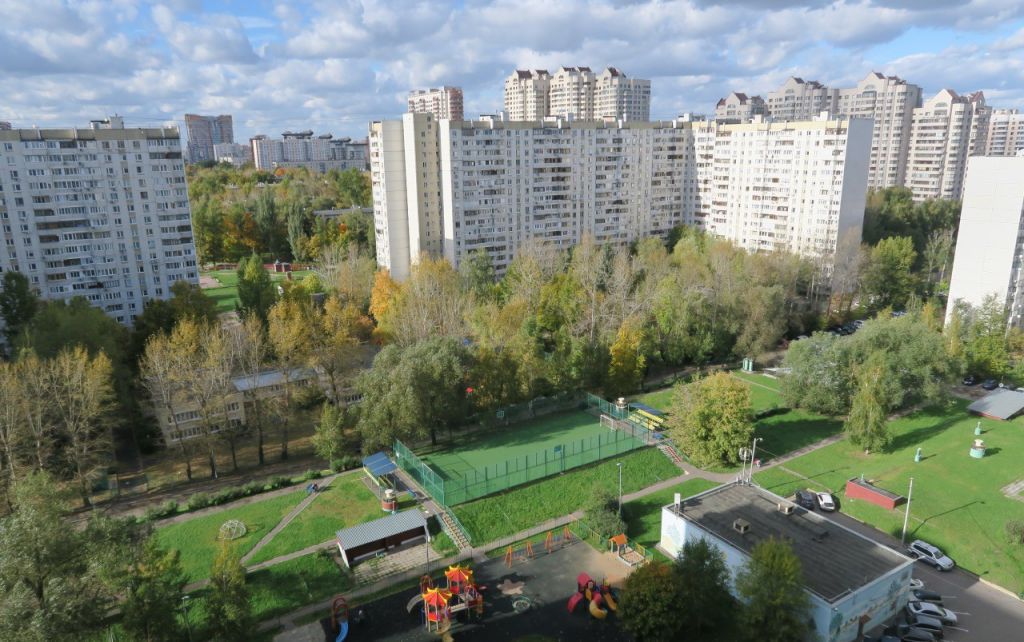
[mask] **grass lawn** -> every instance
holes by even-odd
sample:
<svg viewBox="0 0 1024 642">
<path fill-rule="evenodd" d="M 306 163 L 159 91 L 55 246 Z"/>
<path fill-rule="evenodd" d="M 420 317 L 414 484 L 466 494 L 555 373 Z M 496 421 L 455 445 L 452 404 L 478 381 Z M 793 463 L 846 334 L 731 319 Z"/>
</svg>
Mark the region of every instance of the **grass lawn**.
<svg viewBox="0 0 1024 642">
<path fill-rule="evenodd" d="M 966 414 L 967 401 L 950 399 L 945 406 L 919 411 L 890 423 L 895 440 L 887 453 L 866 455 L 845 440 L 788 462 L 784 467 L 809 478 L 810 482 L 781 470 L 770 470 L 754 475 L 759 484 L 783 496 L 803 487 L 831 489 L 840 498 L 842 511 L 898 536 L 903 523 L 903 510 L 888 511 L 862 501 L 844 498 L 845 480 L 860 475 L 893 492 L 906 493 L 911 475 L 915 481 L 908 538 L 923 538 L 944 549 L 964 568 L 1017 593 L 1024 591 L 1024 549 L 1008 544 L 1003 531 L 1007 520 L 1024 518 L 1024 505 L 1003 495 L 999 489 L 1024 476 L 1019 456 L 1024 452 L 1024 419 L 1007 422 L 980 419 L 989 455 L 978 461 L 968 456 L 978 418 Z M 915 448 L 922 447 L 923 461 L 914 463 Z"/>
<path fill-rule="evenodd" d="M 553 518 L 564 516 L 578 510 L 591 495 L 595 487 L 600 485 L 618 493 L 618 474 L 616 462 L 622 462 L 622 491 L 627 493 L 642 489 L 659 481 L 677 476 L 682 472 L 655 448 L 646 448 L 590 466 L 577 469 L 496 495 L 456 506 L 453 511 L 469 533 L 475 546 L 480 545 L 505 537 Z"/>
<path fill-rule="evenodd" d="M 234 541 L 241 555 L 249 550 L 306 496 L 304 491 L 298 491 L 173 524 L 157 529 L 155 535 L 162 546 L 179 550 L 183 569 L 191 582 L 207 577 L 219 545 L 218 534 L 221 525 L 231 519 L 238 519 L 245 524 L 247 531 L 246 535 Z"/>
<path fill-rule="evenodd" d="M 661 512 L 663 507 L 673 502 L 675 493 L 680 493 L 684 499 L 720 485 L 716 482 L 698 478 L 694 478 L 672 488 L 658 491 L 642 498 L 623 504 L 623 518 L 627 524 L 627 535 L 640 544 L 651 549 L 660 541 L 661 529 Z"/>
<path fill-rule="evenodd" d="M 752 374 L 734 371 L 732 375 L 747 383 L 751 393 L 751 404 L 755 413 L 782 406 L 783 402 L 780 394 L 777 380 L 758 374 Z M 674 390 L 674 386 L 643 394 L 631 400 L 639 402 L 668 413 L 670 409 Z"/>
<path fill-rule="evenodd" d="M 247 575 L 247 584 L 250 591 L 250 599 L 257 621 L 262 621 L 322 600 L 352 588 L 353 582 L 351 575 L 343 572 L 332 558 L 316 554 L 304 556 Z"/>
<path fill-rule="evenodd" d="M 337 530 L 384 516 L 379 499 L 366 487 L 361 473 L 340 476 L 329 486 L 271 541 L 254 555 L 249 563 L 258 563 L 333 539 Z"/>
<path fill-rule="evenodd" d="M 215 271 L 202 272 L 200 276 L 208 276 L 220 282 L 220 287 L 206 288 L 203 291 L 205 295 L 211 298 L 216 302 L 218 312 L 227 312 L 235 310 L 238 301 L 237 294 L 237 275 L 235 270 L 221 270 Z M 301 280 L 311 271 L 296 271 L 291 273 L 294 280 Z M 276 283 L 287 278 L 285 274 L 271 273 L 271 280 Z"/>
</svg>

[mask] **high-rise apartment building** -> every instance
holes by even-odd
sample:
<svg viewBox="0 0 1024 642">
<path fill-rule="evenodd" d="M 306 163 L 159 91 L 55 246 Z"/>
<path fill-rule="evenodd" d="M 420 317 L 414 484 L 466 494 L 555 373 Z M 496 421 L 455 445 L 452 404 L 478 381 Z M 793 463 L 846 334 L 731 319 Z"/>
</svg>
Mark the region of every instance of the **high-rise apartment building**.
<svg viewBox="0 0 1024 642">
<path fill-rule="evenodd" d="M 249 145 L 234 143 L 219 143 L 214 146 L 214 156 L 216 161 L 229 163 L 237 168 L 247 164 L 253 163 L 253 153 L 251 144 Z"/>
<path fill-rule="evenodd" d="M 0 130 L 11 130 L 12 128 L 11 123 L 7 121 L 0 121 Z"/>
<path fill-rule="evenodd" d="M 198 162 L 215 160 L 214 145 L 221 143 L 234 143 L 232 115 L 206 116 L 191 114 L 185 114 L 185 121 L 188 138 L 188 161 L 193 162 Z"/>
<path fill-rule="evenodd" d="M 335 139 L 330 133 L 314 137 L 312 130 L 299 132 L 284 132 L 281 139 L 272 139 L 264 135 L 258 135 L 251 139 L 252 157 L 257 169 L 271 171 L 277 168 L 304 167 L 323 173 L 333 169 L 345 170 L 353 168 L 365 169 L 367 165 L 367 141 L 353 141 L 347 137 Z"/>
<path fill-rule="evenodd" d="M 997 109 L 990 112 L 985 148 L 983 155 L 990 156 L 1014 156 L 1024 150 L 1024 114 L 1019 113 L 1017 109 Z"/>
<path fill-rule="evenodd" d="M 464 116 L 462 88 L 457 87 L 442 86 L 444 87 L 421 90 L 414 90 L 408 94 L 408 113 L 431 113 L 438 119 L 463 120 Z"/>
<path fill-rule="evenodd" d="M 826 111 L 835 115 L 840 90 L 826 87 L 817 81 L 808 81 L 795 77 L 790 77 L 780 88 L 767 94 L 766 108 L 768 113 L 776 120 L 783 121 L 796 121 L 811 120 Z"/>
<path fill-rule="evenodd" d="M 553 76 L 545 70 L 517 70 L 505 80 L 505 111 L 508 119 L 514 121 L 532 121 L 550 117 L 570 117 L 577 120 L 622 119 L 633 121 L 647 121 L 650 117 L 650 80 L 630 79 L 618 69 L 609 67 L 597 75 L 588 67 L 561 67 Z"/>
<path fill-rule="evenodd" d="M 113 117 L 92 123 L 89 129 L 19 129 L 0 131 L 0 211 L 4 242 L 0 247 L 0 271 L 15 270 L 26 275 L 43 300 L 69 299 L 79 295 L 122 323 L 131 323 L 148 299 L 169 299 L 171 285 L 178 280 L 199 282 L 179 130 L 175 127 L 153 128 L 125 128 L 121 118 Z"/>
<path fill-rule="evenodd" d="M 920 201 L 932 198 L 960 199 L 968 157 L 972 155 L 972 150 L 984 150 L 984 140 L 988 132 L 988 111 L 981 91 L 963 97 L 952 90 L 944 89 L 913 111 L 910 145 L 904 185 L 912 190 L 915 199 Z"/>
<path fill-rule="evenodd" d="M 715 120 L 721 123 L 742 123 L 752 121 L 755 117 L 766 115 L 767 111 L 766 102 L 759 96 L 748 96 L 744 93 L 732 92 L 726 97 L 719 100 L 716 106 L 715 115 Z"/>
<path fill-rule="evenodd" d="M 871 130 L 868 120 L 823 120 L 795 123 L 756 123 L 735 125 L 701 122 L 576 121 L 568 119 L 540 121 L 436 121 L 428 115 L 406 114 L 401 121 L 372 122 L 370 133 L 371 169 L 378 262 L 401 281 L 422 252 L 447 257 L 456 267 L 471 251 L 487 250 L 500 274 L 523 244 L 534 239 L 559 247 L 570 247 L 588 233 L 604 243 L 626 243 L 646 236 L 667 234 L 678 223 L 697 225 L 753 251 L 786 250 L 821 259 L 826 270 L 843 234 L 862 225 Z"/>
<path fill-rule="evenodd" d="M 1009 326 L 1024 327 L 1024 263 L 1020 260 L 1024 251 L 1024 156 L 1010 157 L 975 157 L 969 158 L 963 194 L 963 201 L 947 306 L 947 322 L 958 300 L 979 307 L 987 296 L 995 295 L 1009 310 Z"/>
</svg>

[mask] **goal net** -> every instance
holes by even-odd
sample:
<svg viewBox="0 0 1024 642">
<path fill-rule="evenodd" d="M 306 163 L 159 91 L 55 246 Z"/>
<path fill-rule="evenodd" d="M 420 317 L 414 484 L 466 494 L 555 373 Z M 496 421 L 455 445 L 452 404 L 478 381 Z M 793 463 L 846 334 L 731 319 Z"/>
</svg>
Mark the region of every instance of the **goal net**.
<svg viewBox="0 0 1024 642">
<path fill-rule="evenodd" d="M 607 415 L 603 414 L 600 417 L 600 421 L 601 425 L 613 431 L 617 429 L 617 422 L 611 417 Z"/>
</svg>

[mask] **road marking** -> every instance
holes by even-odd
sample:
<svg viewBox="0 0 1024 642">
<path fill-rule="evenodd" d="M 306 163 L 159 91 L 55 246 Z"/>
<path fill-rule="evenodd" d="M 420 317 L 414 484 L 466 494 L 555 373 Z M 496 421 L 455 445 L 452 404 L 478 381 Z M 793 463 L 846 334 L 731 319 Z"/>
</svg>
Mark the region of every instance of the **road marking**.
<svg viewBox="0 0 1024 642">
<path fill-rule="evenodd" d="M 964 632 L 969 632 L 969 630 L 963 628 L 952 626 L 947 626 L 946 628 L 953 630 Z"/>
</svg>

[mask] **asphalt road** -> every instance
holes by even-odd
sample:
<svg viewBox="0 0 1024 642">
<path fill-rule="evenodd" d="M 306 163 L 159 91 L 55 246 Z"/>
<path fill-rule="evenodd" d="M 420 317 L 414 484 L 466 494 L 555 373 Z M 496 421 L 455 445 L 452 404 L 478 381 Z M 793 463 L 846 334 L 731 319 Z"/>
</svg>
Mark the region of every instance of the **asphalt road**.
<svg viewBox="0 0 1024 642">
<path fill-rule="evenodd" d="M 943 597 L 944 606 L 958 615 L 957 627 L 945 627 L 945 642 L 1007 642 L 1024 640 L 1024 602 L 980 581 L 977 577 L 959 568 L 946 572 L 941 572 L 924 563 L 915 562 L 914 577 L 923 581 L 926 589 L 940 593 Z M 881 544 L 903 552 L 897 539 L 840 513 L 836 513 L 828 517 Z"/>
</svg>

